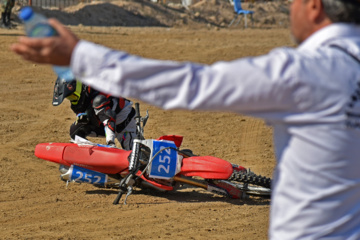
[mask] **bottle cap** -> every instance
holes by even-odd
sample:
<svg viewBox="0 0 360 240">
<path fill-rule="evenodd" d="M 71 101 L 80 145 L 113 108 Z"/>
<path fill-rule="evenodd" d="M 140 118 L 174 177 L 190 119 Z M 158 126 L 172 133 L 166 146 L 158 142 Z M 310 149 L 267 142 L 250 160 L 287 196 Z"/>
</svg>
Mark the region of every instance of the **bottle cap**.
<svg viewBox="0 0 360 240">
<path fill-rule="evenodd" d="M 23 21 L 26 21 L 27 20 L 33 15 L 33 11 L 31 7 L 25 7 L 22 9 L 21 10 L 19 14 L 19 18 Z"/>
</svg>

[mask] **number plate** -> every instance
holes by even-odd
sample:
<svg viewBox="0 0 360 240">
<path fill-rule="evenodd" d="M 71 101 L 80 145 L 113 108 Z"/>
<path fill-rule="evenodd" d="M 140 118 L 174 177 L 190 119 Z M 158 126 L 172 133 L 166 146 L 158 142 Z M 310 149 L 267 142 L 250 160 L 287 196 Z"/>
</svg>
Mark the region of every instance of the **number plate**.
<svg viewBox="0 0 360 240">
<path fill-rule="evenodd" d="M 162 149 L 169 147 L 176 148 L 176 146 L 173 142 L 167 141 L 158 141 L 154 140 L 153 142 L 153 146 L 152 157 L 161 150 L 163 151 L 161 151 L 153 160 L 151 164 L 149 177 L 154 178 L 170 179 L 176 175 L 176 171 L 178 159 L 177 151 L 176 151 L 172 149 L 167 149 L 163 150 Z"/>
<path fill-rule="evenodd" d="M 102 173 L 83 168 L 76 166 L 72 165 L 72 170 L 70 178 L 71 181 L 82 182 L 93 184 L 103 185 L 104 186 L 107 181 L 107 175 Z"/>
</svg>

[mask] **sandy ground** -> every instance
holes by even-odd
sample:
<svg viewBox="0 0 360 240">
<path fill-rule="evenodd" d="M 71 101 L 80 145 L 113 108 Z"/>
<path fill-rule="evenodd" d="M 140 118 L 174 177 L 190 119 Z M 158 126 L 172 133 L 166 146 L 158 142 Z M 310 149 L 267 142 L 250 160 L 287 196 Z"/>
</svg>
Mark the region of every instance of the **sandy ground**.
<svg viewBox="0 0 360 240">
<path fill-rule="evenodd" d="M 118 192 L 111 190 L 102 190 L 86 184 L 71 184 L 66 188 L 65 183 L 59 180 L 58 165 L 34 157 L 34 147 L 41 142 L 69 142 L 68 130 L 74 118 L 67 102 L 57 107 L 51 106 L 53 84 L 56 78 L 49 66 L 37 65 L 24 61 L 9 51 L 9 46 L 24 32 L 20 25 L 15 29 L 0 29 L 0 52 L 1 56 L 0 91 L 0 233 L 0 239 L 208 239 L 267 239 L 270 200 L 253 198 L 248 200 L 232 200 L 200 190 L 190 188 L 170 193 L 158 193 L 153 191 L 137 190 L 128 200 L 128 205 L 111 205 Z M 206 29 L 143 27 L 107 27 L 69 26 L 81 38 L 147 57 L 183 61 L 193 61 L 209 64 L 219 60 L 232 60 L 240 57 L 260 55 L 267 52 L 274 47 L 291 44 L 287 29 L 244 29 L 239 28 L 225 29 L 214 28 Z M 249 168 L 258 174 L 271 176 L 275 164 L 271 134 L 271 129 L 260 120 L 231 113 L 179 111 L 167 111 L 142 103 L 141 110 L 143 115 L 148 108 L 150 115 L 145 132 L 146 138 L 156 138 L 165 134 L 178 134 L 184 136 L 183 147 L 192 149 L 196 154 L 216 156 Z M 104 139 L 98 139 L 102 144 Z"/>
</svg>

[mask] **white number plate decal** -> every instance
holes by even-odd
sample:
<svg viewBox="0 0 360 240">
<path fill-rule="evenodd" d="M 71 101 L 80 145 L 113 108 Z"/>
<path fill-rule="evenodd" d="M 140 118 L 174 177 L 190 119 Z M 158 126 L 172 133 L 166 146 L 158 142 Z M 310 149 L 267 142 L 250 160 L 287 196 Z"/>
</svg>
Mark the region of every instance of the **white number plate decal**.
<svg viewBox="0 0 360 240">
<path fill-rule="evenodd" d="M 159 152 L 158 151 L 162 150 L 154 159 L 152 162 L 149 177 L 156 178 L 169 179 L 175 176 L 176 174 L 177 161 L 178 161 L 177 155 L 177 151 L 173 149 L 167 148 L 169 149 L 161 150 L 168 147 L 176 148 L 176 145 L 172 142 L 162 141 L 158 141 L 154 140 L 153 143 L 153 152 L 152 156 Z"/>
<path fill-rule="evenodd" d="M 105 184 L 107 181 L 107 175 L 99 172 L 94 171 L 76 166 L 73 165 L 73 169 L 72 171 L 70 180 L 73 180 L 77 182 L 83 182 L 92 184 L 105 185 Z"/>
</svg>

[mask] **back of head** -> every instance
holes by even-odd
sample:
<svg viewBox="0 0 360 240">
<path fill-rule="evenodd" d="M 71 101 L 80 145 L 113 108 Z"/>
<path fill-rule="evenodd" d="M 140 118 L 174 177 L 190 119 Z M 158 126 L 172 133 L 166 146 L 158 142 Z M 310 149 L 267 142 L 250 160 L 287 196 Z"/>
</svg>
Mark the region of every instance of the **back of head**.
<svg viewBox="0 0 360 240">
<path fill-rule="evenodd" d="M 341 22 L 346 23 L 352 23 L 360 25 L 360 0 L 322 0 L 323 5 L 324 7 L 324 11 L 328 17 L 333 23 L 337 23 Z"/>
</svg>

